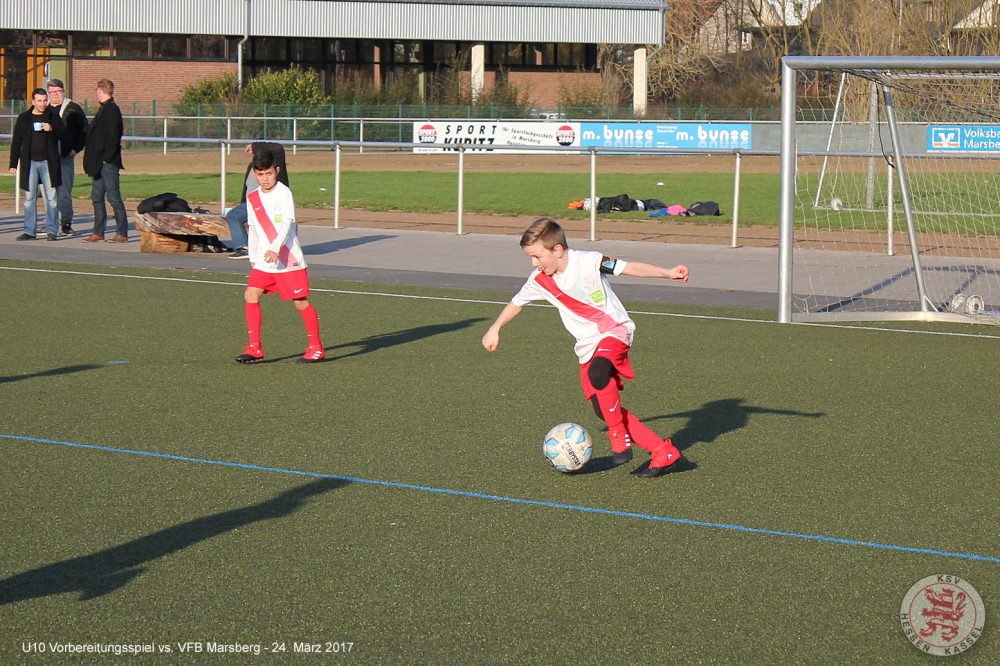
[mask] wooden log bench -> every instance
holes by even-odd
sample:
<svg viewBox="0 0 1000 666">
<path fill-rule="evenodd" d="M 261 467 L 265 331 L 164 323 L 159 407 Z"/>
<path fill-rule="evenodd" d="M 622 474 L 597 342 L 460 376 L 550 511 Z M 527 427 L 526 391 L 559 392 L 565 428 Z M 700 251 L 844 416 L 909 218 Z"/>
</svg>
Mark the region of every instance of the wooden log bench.
<svg viewBox="0 0 1000 666">
<path fill-rule="evenodd" d="M 194 250 L 204 251 L 206 247 L 221 248 L 220 236 L 230 237 L 229 227 L 223 215 L 200 213 L 166 212 L 136 213 L 133 218 L 136 228 L 141 232 L 140 241 L 140 251 L 152 253 L 184 253 Z"/>
</svg>

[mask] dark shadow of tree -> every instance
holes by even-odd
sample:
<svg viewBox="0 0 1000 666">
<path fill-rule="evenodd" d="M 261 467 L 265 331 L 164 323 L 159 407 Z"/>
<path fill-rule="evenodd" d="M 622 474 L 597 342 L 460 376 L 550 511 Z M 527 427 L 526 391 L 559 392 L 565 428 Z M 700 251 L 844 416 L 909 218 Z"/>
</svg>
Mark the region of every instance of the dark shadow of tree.
<svg viewBox="0 0 1000 666">
<path fill-rule="evenodd" d="M 142 565 L 216 536 L 259 521 L 287 517 L 304 505 L 308 498 L 345 486 L 350 481 L 338 479 L 323 478 L 282 493 L 264 502 L 192 520 L 93 554 L 74 558 L 37 568 L 0 581 L 0 605 L 58 594 L 80 592 L 79 601 L 85 601 L 99 597 L 123 587 L 146 571 Z"/>
<path fill-rule="evenodd" d="M 689 411 L 646 418 L 643 422 L 665 419 L 687 418 L 688 422 L 684 427 L 670 436 L 675 446 L 682 451 L 698 443 L 711 443 L 724 434 L 738 430 L 746 426 L 752 414 L 772 414 L 811 418 L 818 418 L 826 415 L 821 412 L 810 413 L 744 405 L 743 398 L 730 398 L 705 403 L 701 408 Z"/>
<path fill-rule="evenodd" d="M 23 375 L 0 377 L 0 384 L 8 383 L 21 380 L 43 377 L 55 376 L 69 374 L 99 368 L 104 366 L 89 364 L 87 365 L 77 365 L 54 369 Z"/>
</svg>

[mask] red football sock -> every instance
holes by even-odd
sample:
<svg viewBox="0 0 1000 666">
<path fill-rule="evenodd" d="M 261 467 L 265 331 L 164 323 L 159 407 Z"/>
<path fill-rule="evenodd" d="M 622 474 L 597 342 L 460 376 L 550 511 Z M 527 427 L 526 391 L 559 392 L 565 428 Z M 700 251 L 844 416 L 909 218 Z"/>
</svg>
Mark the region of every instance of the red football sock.
<svg viewBox="0 0 1000 666">
<path fill-rule="evenodd" d="M 620 401 L 620 393 L 616 383 L 612 381 L 603 389 L 596 392 L 597 402 L 603 419 L 607 425 L 609 438 L 614 452 L 620 453 L 628 448 L 627 431 L 622 407 Z"/>
<path fill-rule="evenodd" d="M 646 426 L 633 414 L 627 410 L 623 410 L 624 425 L 633 442 L 642 448 L 648 451 L 652 451 L 662 445 L 664 440 Z"/>
<path fill-rule="evenodd" d="M 262 315 L 259 303 L 251 303 L 247 302 L 245 305 L 245 313 L 250 346 L 261 347 L 260 331 L 262 320 Z"/>
<path fill-rule="evenodd" d="M 313 306 L 310 303 L 305 309 L 299 310 L 306 328 L 308 339 L 308 346 L 313 347 L 322 347 L 322 343 L 320 337 L 318 314 Z"/>
</svg>

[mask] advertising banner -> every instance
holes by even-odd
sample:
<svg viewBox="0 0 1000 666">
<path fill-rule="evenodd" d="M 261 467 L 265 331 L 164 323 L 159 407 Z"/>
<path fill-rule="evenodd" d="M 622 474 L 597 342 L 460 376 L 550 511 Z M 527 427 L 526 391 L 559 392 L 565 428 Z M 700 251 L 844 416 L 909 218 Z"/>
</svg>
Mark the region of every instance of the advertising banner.
<svg viewBox="0 0 1000 666">
<path fill-rule="evenodd" d="M 972 125 L 929 125 L 927 137 L 927 152 L 996 153 L 1000 153 L 1000 126 Z"/>
<path fill-rule="evenodd" d="M 748 123 L 636 122 L 583 122 L 581 126 L 581 147 L 655 148 L 752 149 L 752 125 Z"/>
<path fill-rule="evenodd" d="M 469 152 L 491 152 L 490 147 L 496 145 L 525 146 L 525 149 L 506 149 L 495 152 L 510 153 L 543 153 L 547 151 L 530 150 L 530 146 L 545 146 L 580 147 L 580 123 L 552 122 L 514 122 L 470 119 L 463 121 L 426 121 L 413 123 L 413 142 L 422 145 L 414 148 L 414 153 L 438 153 L 455 151 L 460 143 Z"/>
</svg>

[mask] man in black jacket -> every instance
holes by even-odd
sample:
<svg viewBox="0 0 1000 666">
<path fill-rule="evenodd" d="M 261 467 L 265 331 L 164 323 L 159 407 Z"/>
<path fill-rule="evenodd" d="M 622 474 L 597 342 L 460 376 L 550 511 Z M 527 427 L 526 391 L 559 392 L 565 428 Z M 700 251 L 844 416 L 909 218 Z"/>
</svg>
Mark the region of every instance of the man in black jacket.
<svg viewBox="0 0 1000 666">
<path fill-rule="evenodd" d="M 227 212 L 225 216 L 230 230 L 230 234 L 234 251 L 229 257 L 235 259 L 248 259 L 248 234 L 245 226 L 248 219 L 247 202 L 247 195 L 257 189 L 259 185 L 252 171 L 252 156 L 262 151 L 270 151 L 274 157 L 274 164 L 277 169 L 277 179 L 287 187 L 289 186 L 284 149 L 280 144 L 272 142 L 254 142 L 246 146 L 245 152 L 251 154 L 251 162 L 247 167 L 243 191 L 241 197 L 241 203 Z"/>
<path fill-rule="evenodd" d="M 48 240 L 56 241 L 58 230 L 57 194 L 56 189 L 61 183 L 61 174 L 57 142 L 68 139 L 65 127 L 57 112 L 48 107 L 47 93 L 43 88 L 33 90 L 31 99 L 32 107 L 18 116 L 12 135 L 9 166 L 10 173 L 16 174 L 19 160 L 21 165 L 19 186 L 25 192 L 24 207 L 24 232 L 15 239 L 20 241 L 35 240 L 37 232 L 36 204 L 39 182 L 43 187 L 46 211 L 45 229 Z"/>
<path fill-rule="evenodd" d="M 87 135 L 83 160 L 85 172 L 92 178 L 91 200 L 94 208 L 94 227 L 92 233 L 84 242 L 103 242 L 107 215 L 105 196 L 113 208 L 116 224 L 116 234 L 110 242 L 121 243 L 128 242 L 128 222 L 120 191 L 119 174 L 123 168 L 121 156 L 121 141 L 124 131 L 122 115 L 113 97 L 114 83 L 107 79 L 101 79 L 97 85 L 96 93 L 100 107 L 91 122 Z"/>
<path fill-rule="evenodd" d="M 61 184 L 57 189 L 57 201 L 62 233 L 70 237 L 75 235 L 72 229 L 73 212 L 72 195 L 75 172 L 74 159 L 77 154 L 83 151 L 86 139 L 87 119 L 83 109 L 77 104 L 65 96 L 64 85 L 60 79 L 50 79 L 47 86 L 50 107 L 56 110 L 65 125 L 69 136 L 68 140 L 59 142 L 61 174 Z"/>
</svg>

